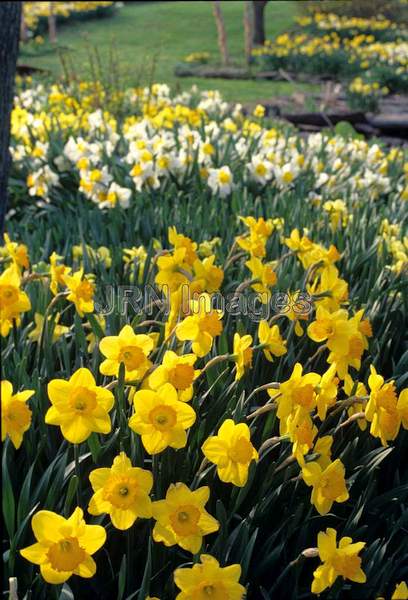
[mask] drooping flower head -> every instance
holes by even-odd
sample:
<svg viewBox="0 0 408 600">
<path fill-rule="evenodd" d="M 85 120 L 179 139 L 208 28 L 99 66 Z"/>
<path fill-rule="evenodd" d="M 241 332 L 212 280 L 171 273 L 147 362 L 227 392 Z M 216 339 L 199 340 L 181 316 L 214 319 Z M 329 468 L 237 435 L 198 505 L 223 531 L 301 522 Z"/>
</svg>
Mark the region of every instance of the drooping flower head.
<svg viewBox="0 0 408 600">
<path fill-rule="evenodd" d="M 318 462 L 312 461 L 305 464 L 302 469 L 302 475 L 305 483 L 313 488 L 311 498 L 312 503 L 321 516 L 328 513 L 331 509 L 333 502 L 344 502 L 350 497 L 346 486 L 345 477 L 345 469 L 343 464 L 340 459 L 336 460 L 323 468 Z"/>
<path fill-rule="evenodd" d="M 338 547 L 336 542 L 337 532 L 332 528 L 327 528 L 325 532 L 318 533 L 318 546 L 319 556 L 323 563 L 315 570 L 311 593 L 319 594 L 327 588 L 332 586 L 339 576 L 357 583 L 366 583 L 366 577 L 361 567 L 361 559 L 358 555 L 360 551 L 364 548 L 366 542 L 361 542 L 353 543 L 351 537 L 344 537 L 340 539 Z"/>
</svg>

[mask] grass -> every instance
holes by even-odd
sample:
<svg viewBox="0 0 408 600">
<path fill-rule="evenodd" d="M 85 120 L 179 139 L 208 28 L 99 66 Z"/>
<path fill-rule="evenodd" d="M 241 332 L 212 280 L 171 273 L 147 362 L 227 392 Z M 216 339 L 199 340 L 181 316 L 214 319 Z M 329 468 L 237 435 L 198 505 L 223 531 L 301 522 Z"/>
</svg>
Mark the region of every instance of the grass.
<svg viewBox="0 0 408 600">
<path fill-rule="evenodd" d="M 169 84 L 174 88 L 187 89 L 196 83 L 200 90 L 217 88 L 229 101 L 252 102 L 269 99 L 275 95 L 286 95 L 300 90 L 311 91 L 317 87 L 306 84 L 292 84 L 288 82 L 252 81 L 238 81 L 215 79 L 176 78 L 173 73 L 175 64 L 194 51 L 209 51 L 213 60 L 219 59 L 215 21 L 212 12 L 212 3 L 203 1 L 191 2 L 127 2 L 112 18 L 75 22 L 59 26 L 58 33 L 58 47 L 66 48 L 78 74 L 83 77 L 89 76 L 89 47 L 97 47 L 103 62 L 107 62 L 113 44 L 117 47 L 118 58 L 125 71 L 126 83 L 134 85 L 152 80 Z M 221 3 L 227 30 L 229 52 L 234 63 L 242 63 L 244 57 L 243 2 L 231 1 Z M 296 3 L 291 1 L 275 1 L 266 7 L 266 31 L 268 37 L 272 37 L 292 27 L 297 9 Z M 22 53 L 20 62 L 51 71 L 53 77 L 60 75 L 62 71 L 61 62 L 57 51 L 46 44 L 35 56 Z"/>
</svg>

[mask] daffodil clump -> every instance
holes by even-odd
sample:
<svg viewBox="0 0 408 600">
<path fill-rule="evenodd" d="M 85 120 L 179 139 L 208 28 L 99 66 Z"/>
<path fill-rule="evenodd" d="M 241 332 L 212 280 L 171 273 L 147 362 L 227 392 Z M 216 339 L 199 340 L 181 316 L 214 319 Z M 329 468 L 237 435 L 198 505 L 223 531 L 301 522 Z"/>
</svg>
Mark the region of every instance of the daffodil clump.
<svg viewBox="0 0 408 600">
<path fill-rule="evenodd" d="M 378 110 L 379 104 L 379 100 L 384 96 L 388 94 L 389 90 L 386 86 L 380 87 L 379 83 L 377 82 L 364 81 L 361 77 L 355 77 L 349 85 L 347 92 L 349 107 L 359 110 L 375 111 Z"/>
<path fill-rule="evenodd" d="M 367 80 L 364 84 L 366 90 L 369 81 L 379 86 L 371 88 L 379 97 L 379 91 L 406 92 L 408 85 L 407 69 L 408 61 L 408 34 L 405 22 L 395 23 L 382 17 L 374 18 L 361 18 L 340 16 L 330 13 L 326 14 L 317 12 L 310 16 L 298 17 L 298 30 L 281 34 L 273 40 L 267 40 L 264 46 L 254 49 L 253 54 L 257 62 L 267 68 L 277 70 L 284 68 L 294 73 L 324 74 L 337 78 L 348 80 L 354 79 L 352 86 L 359 87 L 358 94 L 363 94 L 363 86 L 358 83 L 361 77 Z"/>
<path fill-rule="evenodd" d="M 401 34 L 399 25 L 381 15 L 377 17 L 360 17 L 340 15 L 333 13 L 316 12 L 310 15 L 296 17 L 296 21 L 304 30 L 313 32 L 322 31 L 326 33 L 330 31 L 334 31 L 347 36 L 351 30 L 357 34 L 374 35 L 376 39 L 394 39 Z"/>
<path fill-rule="evenodd" d="M 208 52 L 193 52 L 186 56 L 185 56 L 183 60 L 187 63 L 204 64 L 208 63 L 210 59 L 210 53 Z"/>
<path fill-rule="evenodd" d="M 52 14 L 60 20 L 67 20 L 73 17 L 82 17 L 99 16 L 106 13 L 117 3 L 110 1 L 81 1 L 55 2 L 38 1 L 34 2 L 23 2 L 23 14 L 24 22 L 31 36 L 35 35 L 39 31 L 43 31 L 46 27 L 47 18 Z"/>
<path fill-rule="evenodd" d="M 249 117 L 238 107 L 229 108 L 217 92 L 190 92 L 173 97 L 164 85 L 124 92 L 120 105 L 125 114 L 95 108 L 95 90 L 85 83 L 74 89 L 39 86 L 19 92 L 13 115 L 11 205 L 0 255 L 0 329 L 2 345 L 3 498 L 6 577 L 17 578 L 18 591 L 40 599 L 54 596 L 187 599 L 297 598 L 331 592 L 333 598 L 404 597 L 406 546 L 406 454 L 408 415 L 406 332 L 407 251 L 405 242 L 408 166 L 407 151 L 342 137 L 318 134 L 302 139 L 279 123 L 270 124 L 261 105 Z"/>
</svg>

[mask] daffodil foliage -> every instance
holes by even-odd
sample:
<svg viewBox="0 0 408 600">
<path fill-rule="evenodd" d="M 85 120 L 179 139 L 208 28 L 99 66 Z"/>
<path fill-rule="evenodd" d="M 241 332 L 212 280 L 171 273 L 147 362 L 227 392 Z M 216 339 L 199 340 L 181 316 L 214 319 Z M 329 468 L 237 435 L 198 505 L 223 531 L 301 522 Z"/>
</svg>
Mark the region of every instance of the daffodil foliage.
<svg viewBox="0 0 408 600">
<path fill-rule="evenodd" d="M 1 256 L 0 290 L 2 358 L 3 508 L 5 528 L 5 574 L 22 596 L 38 599 L 81 598 L 120 599 L 250 599 L 351 598 L 406 598 L 408 404 L 407 387 L 407 240 L 408 158 L 405 150 L 332 134 L 314 134 L 302 139 L 289 127 L 266 119 L 261 105 L 250 115 L 225 103 L 217 92 L 171 94 L 164 85 L 114 92 L 83 82 L 72 87 L 39 84 L 19 89 L 12 118 L 13 171 L 10 183 L 10 208 Z"/>
</svg>

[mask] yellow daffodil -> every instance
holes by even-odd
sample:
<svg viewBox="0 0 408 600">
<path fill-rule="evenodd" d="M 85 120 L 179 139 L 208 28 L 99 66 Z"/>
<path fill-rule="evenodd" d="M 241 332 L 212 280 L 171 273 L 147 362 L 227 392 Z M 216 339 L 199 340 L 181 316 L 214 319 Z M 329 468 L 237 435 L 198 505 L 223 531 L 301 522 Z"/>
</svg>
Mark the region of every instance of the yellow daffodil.
<svg viewBox="0 0 408 600">
<path fill-rule="evenodd" d="M 263 320 L 259 322 L 258 333 L 259 343 L 262 344 L 264 354 L 268 361 L 272 362 L 274 356 L 277 357 L 281 356 L 287 353 L 286 342 L 281 336 L 278 325 L 269 326 L 267 320 Z"/>
<path fill-rule="evenodd" d="M 222 311 L 212 308 L 211 299 L 208 294 L 200 294 L 197 299 L 190 300 L 190 315 L 185 318 L 176 328 L 176 337 L 181 341 L 192 341 L 192 351 L 199 357 L 205 356 L 211 349 L 213 342 L 213 338 L 221 334 L 222 330 Z"/>
<path fill-rule="evenodd" d="M 31 306 L 30 300 L 26 293 L 20 289 L 21 279 L 18 269 L 14 264 L 5 270 L 0 276 L 0 330 L 1 336 L 6 337 L 13 325 L 14 320 L 18 326 L 21 321 L 20 313 L 26 312 L 30 310 Z"/>
<path fill-rule="evenodd" d="M 123 530 L 129 529 L 133 525 L 137 518 L 152 518 L 152 504 L 149 496 L 153 483 L 153 478 L 151 472 L 137 467 L 133 467 L 130 460 L 123 451 L 114 460 L 111 468 L 100 468 L 92 471 L 89 476 L 94 493 L 89 503 L 88 512 L 93 515 L 99 515 L 105 513 L 109 514 L 113 525 L 118 529 Z"/>
<path fill-rule="evenodd" d="M 58 287 L 66 285 L 63 277 L 71 272 L 71 268 L 63 264 L 57 264 L 57 261 L 63 258 L 53 252 L 49 258 L 50 266 L 50 274 L 51 278 L 50 287 L 51 292 L 55 295 L 58 293 Z"/>
<path fill-rule="evenodd" d="M 366 542 L 361 542 L 353 543 L 351 537 L 344 537 L 340 539 L 338 547 L 336 540 L 337 534 L 335 530 L 327 527 L 326 532 L 320 532 L 318 535 L 318 546 L 319 556 L 323 564 L 316 569 L 313 574 L 314 577 L 311 589 L 312 593 L 319 594 L 329 587 L 331 587 L 339 576 L 357 583 L 366 583 L 366 576 L 361 568 L 361 559 L 358 555 L 360 551 L 364 548 Z"/>
<path fill-rule="evenodd" d="M 33 396 L 35 390 L 26 390 L 13 394 L 13 386 L 8 380 L 1 380 L 1 416 L 2 442 L 8 436 L 17 450 L 21 445 L 24 433 L 28 430 L 31 424 L 32 413 L 30 409 L 26 404 L 27 400 Z"/>
<path fill-rule="evenodd" d="M 194 598 L 199 599 L 212 596 L 215 599 L 242 600 L 245 593 L 245 588 L 238 582 L 241 575 L 241 565 L 235 564 L 222 568 L 217 560 L 210 555 L 202 554 L 200 557 L 200 563 L 194 565 L 190 568 L 177 568 L 174 574 L 174 579 L 177 586 L 181 591 L 176 597 L 176 600 L 187 600 Z"/>
<path fill-rule="evenodd" d="M 209 499 L 210 491 L 208 485 L 192 491 L 183 483 L 170 484 L 164 500 L 160 500 L 153 503 L 153 517 L 156 521 L 153 531 L 153 539 L 157 542 L 163 542 L 167 547 L 177 544 L 182 548 L 195 554 L 200 550 L 204 536 L 219 530 L 219 523 L 204 508 Z"/>
<path fill-rule="evenodd" d="M 328 467 L 331 462 L 331 450 L 333 442 L 333 436 L 328 435 L 317 439 L 314 445 L 313 450 L 313 454 L 316 454 L 317 456 L 314 460 L 319 464 L 323 471 Z"/>
<path fill-rule="evenodd" d="M 408 429 L 408 388 L 404 388 L 406 389 L 402 390 L 398 398 L 397 406 L 397 410 L 399 415 L 401 419 L 402 424 L 405 429 Z"/>
<path fill-rule="evenodd" d="M 155 278 L 155 281 L 159 287 L 167 295 L 168 295 L 178 290 L 182 284 L 188 285 L 191 279 L 191 268 L 186 259 L 186 247 L 181 247 L 176 249 L 175 249 L 173 253 L 168 252 L 157 259 L 158 272 Z"/>
<path fill-rule="evenodd" d="M 191 266 L 193 265 L 197 258 L 197 244 L 187 237 L 182 234 L 178 233 L 175 227 L 168 227 L 168 235 L 169 243 L 174 246 L 175 249 L 184 248 L 185 250 L 184 260 Z"/>
<path fill-rule="evenodd" d="M 172 351 L 166 351 L 163 357 L 162 364 L 157 367 L 149 377 L 148 382 L 151 389 L 156 390 L 166 383 L 170 383 L 177 391 L 179 400 L 186 402 L 190 401 L 193 395 L 193 382 L 200 375 L 200 370 L 193 369 L 197 358 L 195 354 L 178 355 Z"/>
<path fill-rule="evenodd" d="M 213 293 L 219 290 L 224 278 L 224 273 L 222 269 L 214 265 L 215 257 L 216 256 L 212 255 L 201 260 L 197 258 L 194 262 L 193 267 L 195 277 L 194 280 L 194 289 L 202 294 L 204 292 Z"/>
<path fill-rule="evenodd" d="M 73 302 L 79 315 L 83 317 L 85 313 L 92 313 L 94 310 L 94 299 L 93 301 L 95 287 L 94 283 L 86 276 L 85 277 L 82 269 L 70 275 L 66 274 L 62 276 L 63 282 L 68 288 L 70 292 L 67 297 L 67 300 Z"/>
<path fill-rule="evenodd" d="M 317 428 L 314 424 L 309 413 L 299 406 L 298 406 L 294 412 L 289 415 L 286 421 L 286 433 L 293 445 L 292 453 L 300 465 L 304 465 L 304 456 L 313 446 L 313 441 L 318 432 Z"/>
<path fill-rule="evenodd" d="M 385 383 L 383 377 L 377 373 L 375 367 L 371 364 L 370 369 L 371 373 L 368 380 L 370 391 L 369 399 L 365 409 L 365 414 L 367 421 L 371 422 L 370 431 L 371 435 L 380 438 L 382 445 L 387 447 L 387 442 L 395 439 L 400 428 L 401 418 L 397 408 L 397 397 L 394 382 Z"/>
<path fill-rule="evenodd" d="M 241 336 L 235 332 L 233 342 L 233 350 L 234 358 L 236 365 L 236 371 L 235 380 L 241 379 L 244 374 L 246 369 L 251 367 L 252 364 L 253 348 L 251 348 L 252 341 L 252 336 L 248 335 Z"/>
<path fill-rule="evenodd" d="M 407 582 L 403 581 L 398 584 L 397 584 L 395 589 L 391 598 L 391 600 L 408 600 L 408 587 Z"/>
<path fill-rule="evenodd" d="M 202 446 L 202 450 L 206 458 L 211 462 L 217 465 L 217 473 L 222 482 L 231 483 L 239 487 L 245 486 L 248 478 L 248 472 L 251 462 L 258 459 L 258 454 L 250 440 L 250 431 L 248 426 L 243 423 L 235 424 L 231 419 L 227 419 L 221 426 L 216 436 L 212 436 L 207 439 Z"/>
<path fill-rule="evenodd" d="M 270 288 L 276 284 L 277 280 L 277 276 L 273 269 L 271 264 L 263 263 L 259 258 L 252 256 L 245 264 L 251 272 L 253 279 L 258 280 L 251 285 L 252 289 L 260 295 L 261 302 L 265 304 L 269 302 L 271 295 Z"/>
<path fill-rule="evenodd" d="M 33 531 L 37 542 L 32 545 L 20 550 L 21 555 L 27 560 L 40 566 L 41 575 L 47 583 L 60 584 L 66 581 L 74 574 L 81 577 L 90 578 L 96 574 L 96 564 L 92 555 L 104 545 L 106 538 L 105 529 L 99 525 L 87 525 L 83 518 L 83 511 L 77 507 L 68 520 L 52 511 L 42 510 L 34 514 L 31 522 Z"/>
<path fill-rule="evenodd" d="M 327 410 L 335 404 L 337 396 L 338 387 L 339 380 L 336 376 L 336 371 L 337 367 L 335 363 L 321 376 L 320 381 L 316 389 L 317 394 L 316 396 L 317 412 L 319 417 L 322 421 L 326 418 Z"/>
<path fill-rule="evenodd" d="M 319 271 L 317 276 L 312 283 L 307 285 L 307 292 L 312 295 L 317 306 L 322 306 L 330 312 L 334 312 L 340 309 L 340 305 L 348 301 L 348 286 L 347 282 L 339 277 L 338 269 L 333 265 L 329 264 Z"/>
<path fill-rule="evenodd" d="M 321 515 L 327 514 L 330 510 L 334 501 L 339 502 L 344 502 L 350 497 L 346 487 L 345 478 L 345 469 L 343 464 L 339 458 L 334 461 L 323 469 L 319 463 L 314 461 L 306 463 L 302 469 L 302 476 L 306 484 L 313 487 L 311 498 L 312 503 Z"/>
<path fill-rule="evenodd" d="M 152 365 L 148 357 L 154 346 L 154 341 L 150 336 L 143 334 L 136 334 L 130 325 L 125 325 L 120 332 L 118 336 L 107 336 L 100 341 L 99 348 L 101 352 L 106 358 L 100 365 L 100 372 L 105 375 L 118 376 L 121 362 L 125 364 L 125 379 L 129 381 L 141 379 Z"/>
<path fill-rule="evenodd" d="M 80 368 L 70 377 L 69 381 L 61 379 L 53 379 L 48 385 L 48 395 L 52 405 L 48 410 L 45 417 L 45 422 L 50 425 L 60 426 L 62 434 L 69 442 L 78 444 L 86 440 L 92 432 L 107 434 L 111 431 L 111 423 L 109 413 L 114 404 L 114 396 L 109 390 L 97 386 L 93 375 L 87 368 Z"/>
<path fill-rule="evenodd" d="M 306 411 L 310 412 L 316 407 L 316 389 L 321 379 L 320 375 L 313 373 L 303 374 L 303 368 L 300 363 L 296 363 L 290 378 L 286 381 L 280 384 L 279 390 L 280 394 L 278 401 L 277 415 L 281 422 L 280 427 L 281 436 L 286 433 L 286 426 L 285 422 L 287 418 L 298 405 Z M 267 391 L 271 397 L 276 395 L 276 390 L 271 390 Z"/>
<path fill-rule="evenodd" d="M 11 259 L 16 268 L 20 270 L 22 267 L 28 270 L 29 266 L 29 259 L 27 246 L 24 244 L 20 244 L 11 241 L 9 236 L 5 233 L 4 235 L 5 247 L 8 255 Z"/>
<path fill-rule="evenodd" d="M 148 453 L 153 455 L 161 452 L 169 446 L 176 449 L 183 448 L 187 442 L 186 430 L 193 425 L 196 419 L 196 414 L 192 407 L 186 403 L 179 401 L 176 389 L 171 384 L 166 383 L 157 390 L 141 390 L 135 393 L 133 401 L 135 413 L 129 420 L 129 427 L 141 436 L 143 445 Z"/>
</svg>

